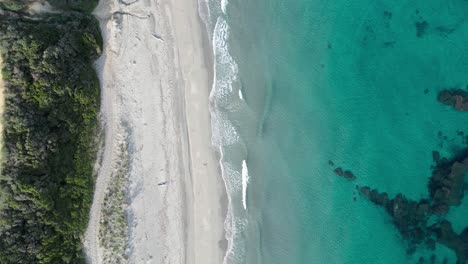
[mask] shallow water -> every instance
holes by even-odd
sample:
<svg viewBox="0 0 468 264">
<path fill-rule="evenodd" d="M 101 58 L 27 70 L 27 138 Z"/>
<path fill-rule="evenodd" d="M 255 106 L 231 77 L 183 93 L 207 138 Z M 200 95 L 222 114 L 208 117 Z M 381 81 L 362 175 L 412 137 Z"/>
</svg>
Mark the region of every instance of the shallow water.
<svg viewBox="0 0 468 264">
<path fill-rule="evenodd" d="M 234 169 L 226 178 L 231 182 L 231 216 L 242 222 L 242 228 L 234 228 L 231 253 L 226 263 L 389 263 L 417 263 L 420 256 L 430 256 L 430 252 L 420 249 L 412 256 L 406 255 L 406 246 L 386 213 L 357 194 L 355 185 L 367 185 L 389 193 L 391 197 L 400 192 L 415 200 L 428 196 L 427 183 L 431 173 L 432 151 L 436 150 L 448 158 L 466 145 L 463 137 L 457 135 L 457 131 L 467 132 L 468 114 L 458 112 L 437 102 L 437 93 L 444 88 L 465 88 L 468 84 L 468 2 L 463 0 L 445 1 L 348 1 L 303 0 L 297 1 L 265 0 L 246 1 L 230 0 L 223 15 L 218 2 L 211 3 L 213 25 L 221 16 L 229 25 L 226 49 L 237 66 L 225 97 L 212 96 L 217 114 L 214 129 L 219 137 L 217 142 L 224 151 L 224 164 Z M 467 225 L 468 201 L 452 210 L 448 216 L 458 233 Z M 242 159 L 247 161 L 249 176 L 247 192 L 247 210 L 243 210 L 240 183 Z M 352 183 L 334 175 L 329 159 L 342 168 L 352 170 L 358 179 Z M 437 244 L 437 264 L 447 257 L 449 263 L 456 263 L 453 252 Z M 227 64 L 218 56 L 216 63 L 218 80 L 223 78 Z M 221 140 L 232 135 L 234 130 L 237 138 L 233 141 Z M 239 98 L 237 89 L 242 89 L 244 101 Z M 228 217 L 227 228 L 234 226 Z M 219 82 L 213 88 L 220 93 Z M 231 132 L 221 133 L 228 126 Z M 218 121 L 228 125 L 220 128 Z"/>
</svg>

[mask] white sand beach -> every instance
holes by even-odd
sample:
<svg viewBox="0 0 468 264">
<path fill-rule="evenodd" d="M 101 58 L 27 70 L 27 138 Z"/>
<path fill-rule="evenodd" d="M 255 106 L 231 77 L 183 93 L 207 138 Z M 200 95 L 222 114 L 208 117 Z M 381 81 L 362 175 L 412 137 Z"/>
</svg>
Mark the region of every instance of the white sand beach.
<svg viewBox="0 0 468 264">
<path fill-rule="evenodd" d="M 104 53 L 96 65 L 102 88 L 101 114 L 104 133 L 104 146 L 96 169 L 98 174 L 90 221 L 86 236 L 85 243 L 90 263 L 118 263 L 111 259 L 121 254 L 127 263 L 198 263 L 203 264 L 222 263 L 224 234 L 221 198 L 224 191 L 216 157 L 211 145 L 211 132 L 208 105 L 211 75 L 209 65 L 202 39 L 202 29 L 197 10 L 197 0 L 101 0 L 94 14 L 99 19 L 104 42 Z M 120 241 L 125 244 L 125 252 L 112 252 L 101 243 L 102 227 L 107 224 L 103 210 L 103 203 L 110 184 L 121 170 L 121 160 L 124 155 L 128 161 L 128 185 L 123 187 L 127 194 L 123 212 L 128 216 L 128 234 L 122 232 L 122 237 L 115 237 L 115 241 Z"/>
</svg>

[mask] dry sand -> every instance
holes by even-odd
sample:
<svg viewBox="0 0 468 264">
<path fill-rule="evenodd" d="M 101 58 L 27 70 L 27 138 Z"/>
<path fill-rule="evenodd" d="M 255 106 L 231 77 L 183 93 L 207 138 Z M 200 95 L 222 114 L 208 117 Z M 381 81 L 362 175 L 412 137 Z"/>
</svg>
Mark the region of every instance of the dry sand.
<svg viewBox="0 0 468 264">
<path fill-rule="evenodd" d="M 100 232 L 106 216 L 102 215 L 103 201 L 110 182 L 118 169 L 122 143 L 126 147 L 129 160 L 126 212 L 128 219 L 129 235 L 120 239 L 126 240 L 126 251 L 114 254 L 123 254 L 129 263 L 198 263 L 203 264 L 222 263 L 224 233 L 221 200 L 223 185 L 218 170 L 217 159 L 211 147 L 211 133 L 208 107 L 209 92 L 211 87 L 209 66 L 202 40 L 202 28 L 198 16 L 196 0 L 102 0 L 94 13 L 99 20 L 104 41 L 104 53 L 96 64 L 102 88 L 102 99 L 101 112 L 105 134 L 105 143 L 97 169 L 98 175 L 90 222 L 86 235 L 85 245 L 91 263 L 113 263 L 105 258 L 111 249 L 103 247 L 100 241 Z"/>
</svg>

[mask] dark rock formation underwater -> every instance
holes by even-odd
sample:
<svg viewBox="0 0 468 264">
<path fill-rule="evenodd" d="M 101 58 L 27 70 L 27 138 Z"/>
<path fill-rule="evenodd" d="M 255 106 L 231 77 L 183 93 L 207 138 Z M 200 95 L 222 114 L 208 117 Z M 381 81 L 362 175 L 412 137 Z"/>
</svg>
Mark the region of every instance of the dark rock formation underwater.
<svg viewBox="0 0 468 264">
<path fill-rule="evenodd" d="M 432 175 L 429 179 L 428 185 L 429 197 L 416 201 L 407 198 L 404 194 L 400 193 L 393 198 L 389 198 L 387 192 L 380 192 L 367 186 L 355 186 L 361 195 L 376 205 L 384 208 L 388 214 L 392 218 L 392 222 L 399 232 L 407 245 L 407 254 L 413 254 L 418 247 L 424 247 L 429 250 L 434 251 L 437 243 L 444 245 L 454 251 L 457 257 L 457 264 L 464 264 L 468 262 L 468 226 L 459 234 L 455 233 L 450 222 L 445 218 L 451 207 L 455 207 L 461 204 L 468 185 L 464 179 L 468 171 L 468 147 L 450 159 L 440 158 L 440 154 L 436 151 L 433 152 L 433 159 L 436 164 L 433 168 Z M 439 93 L 438 100 L 442 103 L 448 105 L 459 111 L 468 111 L 468 92 L 461 90 L 445 90 Z M 437 256 L 433 253 L 428 260 L 421 257 L 418 263 L 436 263 Z M 349 171 L 348 174 L 354 177 L 345 177 L 341 168 L 336 168 L 334 173 L 349 180 L 354 180 L 355 176 Z M 442 263 L 449 263 L 445 258 Z M 330 160 L 329 165 L 335 165 Z"/>
</svg>

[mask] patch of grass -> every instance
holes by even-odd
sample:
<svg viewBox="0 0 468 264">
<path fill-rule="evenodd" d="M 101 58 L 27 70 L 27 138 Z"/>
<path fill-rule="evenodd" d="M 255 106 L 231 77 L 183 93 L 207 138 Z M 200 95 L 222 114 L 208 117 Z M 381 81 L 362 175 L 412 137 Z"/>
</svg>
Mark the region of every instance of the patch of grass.
<svg viewBox="0 0 468 264">
<path fill-rule="evenodd" d="M 126 259 L 125 250 L 128 245 L 128 221 L 126 208 L 127 204 L 127 196 L 129 180 L 129 166 L 128 145 L 126 141 L 123 141 L 120 146 L 120 151 L 119 160 L 116 165 L 116 170 L 112 173 L 110 182 L 105 194 L 101 212 L 99 235 L 100 244 L 104 250 L 103 261 L 104 264 L 114 264 L 127 263 Z"/>
</svg>

